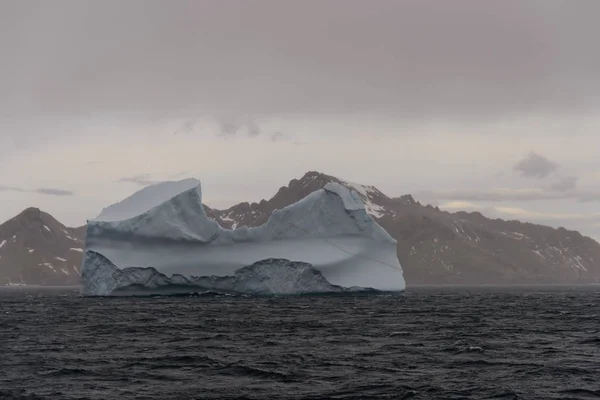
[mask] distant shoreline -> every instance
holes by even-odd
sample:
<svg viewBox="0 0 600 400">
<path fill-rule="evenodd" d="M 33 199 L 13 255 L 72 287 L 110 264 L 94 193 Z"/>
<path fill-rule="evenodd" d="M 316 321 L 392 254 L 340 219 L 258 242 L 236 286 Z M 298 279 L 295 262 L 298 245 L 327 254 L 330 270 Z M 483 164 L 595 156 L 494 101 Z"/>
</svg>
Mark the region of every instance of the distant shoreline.
<svg viewBox="0 0 600 400">
<path fill-rule="evenodd" d="M 62 286 L 55 286 L 35 285 L 20 284 L 18 285 L 0 285 L 0 289 L 32 289 L 36 288 L 43 289 L 76 289 L 80 288 L 80 285 Z"/>
<path fill-rule="evenodd" d="M 545 283 L 537 284 L 525 283 L 523 284 L 443 284 L 425 284 L 407 285 L 406 289 L 433 289 L 437 288 L 458 289 L 463 288 L 467 289 L 482 288 L 526 288 L 545 287 L 549 288 L 554 287 L 600 287 L 600 283 Z M 70 289 L 79 289 L 81 285 L 60 286 L 32 285 L 23 284 L 21 285 L 0 285 L 0 289 L 8 289 L 12 290 L 27 289 L 47 289 L 51 290 Z"/>
</svg>

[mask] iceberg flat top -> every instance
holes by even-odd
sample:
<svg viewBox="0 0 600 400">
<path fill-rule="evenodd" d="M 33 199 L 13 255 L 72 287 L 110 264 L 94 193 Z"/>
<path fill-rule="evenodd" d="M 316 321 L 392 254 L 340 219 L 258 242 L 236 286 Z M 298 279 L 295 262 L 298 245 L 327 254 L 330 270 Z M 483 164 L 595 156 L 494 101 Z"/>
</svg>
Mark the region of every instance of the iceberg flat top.
<svg viewBox="0 0 600 400">
<path fill-rule="evenodd" d="M 195 187 L 200 183 L 197 179 L 191 178 L 178 181 L 166 181 L 146 187 L 127 198 L 102 210 L 100 214 L 96 219 L 102 221 L 116 221 L 125 220 L 139 215 L 167 201 L 185 191 Z"/>
</svg>

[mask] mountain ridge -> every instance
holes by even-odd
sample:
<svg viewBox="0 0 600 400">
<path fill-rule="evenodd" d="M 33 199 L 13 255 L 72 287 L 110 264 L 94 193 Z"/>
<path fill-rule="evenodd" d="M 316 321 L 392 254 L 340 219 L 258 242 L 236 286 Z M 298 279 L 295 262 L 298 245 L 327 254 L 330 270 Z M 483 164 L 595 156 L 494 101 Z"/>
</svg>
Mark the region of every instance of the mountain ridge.
<svg viewBox="0 0 600 400">
<path fill-rule="evenodd" d="M 403 267 L 407 284 L 505 284 L 528 283 L 600 283 L 600 245 L 593 239 L 574 231 L 512 220 L 491 219 L 478 212 L 461 212 L 451 213 L 430 205 L 423 206 L 409 194 L 398 197 L 389 197 L 373 186 L 357 184 L 316 171 L 309 171 L 299 179 L 292 179 L 287 186 L 281 187 L 271 199 L 253 203 L 240 203 L 224 210 L 218 210 L 205 206 L 208 215 L 224 227 L 231 228 L 260 225 L 274 209 L 282 208 L 296 199 L 322 187 L 329 182 L 336 182 L 357 191 L 364 203 L 368 213 L 398 241 L 398 257 Z"/>
<path fill-rule="evenodd" d="M 507 284 L 530 283 L 600 283 L 600 244 L 593 239 L 576 231 L 551 227 L 515 220 L 491 219 L 478 212 L 459 211 L 451 213 L 429 205 L 423 205 L 408 194 L 398 197 L 390 197 L 373 186 L 357 184 L 316 171 L 309 171 L 300 178 L 290 180 L 287 186 L 281 186 L 272 197 L 258 202 L 241 202 L 222 211 L 203 204 L 207 216 L 220 224 L 223 228 L 234 229 L 243 226 L 258 226 L 265 223 L 274 210 L 284 208 L 333 181 L 357 191 L 367 211 L 398 243 L 397 253 L 408 285 L 431 284 Z M 53 257 L 68 258 L 54 253 L 64 251 L 64 240 L 71 238 L 83 243 L 85 227 L 67 228 L 55 220 L 57 233 L 62 232 L 62 239 L 56 239 L 59 250 L 48 252 L 41 261 L 30 260 L 21 247 L 18 257 L 6 258 L 3 254 L 9 247 L 12 236 L 7 232 L 20 226 L 12 220 L 19 219 L 23 231 L 32 218 L 17 218 L 23 215 L 44 214 L 49 221 L 53 217 L 34 208 L 28 208 L 18 216 L 0 225 L 0 242 L 7 241 L 0 249 L 0 284 L 20 283 L 19 276 L 14 273 L 15 267 L 11 267 L 10 279 L 6 279 L 5 266 L 8 260 L 30 263 L 37 262 L 38 269 L 49 269 L 33 280 L 42 284 L 55 281 L 47 277 L 51 269 L 43 264 Z M 81 265 L 82 255 L 79 254 L 77 268 Z"/>
</svg>

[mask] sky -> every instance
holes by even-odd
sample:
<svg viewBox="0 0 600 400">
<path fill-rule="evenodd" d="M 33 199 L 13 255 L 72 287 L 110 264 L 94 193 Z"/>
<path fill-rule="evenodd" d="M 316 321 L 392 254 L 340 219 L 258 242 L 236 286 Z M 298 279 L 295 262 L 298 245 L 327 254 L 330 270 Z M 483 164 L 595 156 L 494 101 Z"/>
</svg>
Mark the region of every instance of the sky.
<svg viewBox="0 0 600 400">
<path fill-rule="evenodd" d="M 411 192 L 416 199 L 452 211 L 480 211 L 493 218 L 514 219 L 570 228 L 600 240 L 600 52 L 598 48 L 600 4 L 597 0 L 504 0 L 500 2 L 416 0 L 272 0 L 68 1 L 0 0 L 0 221 L 7 220 L 29 206 L 39 207 L 69 226 L 78 226 L 98 215 L 101 209 L 154 182 L 194 177 L 202 180 L 205 204 L 218 208 L 271 197 L 280 187 L 312 170 L 375 186 L 393 198 Z"/>
</svg>

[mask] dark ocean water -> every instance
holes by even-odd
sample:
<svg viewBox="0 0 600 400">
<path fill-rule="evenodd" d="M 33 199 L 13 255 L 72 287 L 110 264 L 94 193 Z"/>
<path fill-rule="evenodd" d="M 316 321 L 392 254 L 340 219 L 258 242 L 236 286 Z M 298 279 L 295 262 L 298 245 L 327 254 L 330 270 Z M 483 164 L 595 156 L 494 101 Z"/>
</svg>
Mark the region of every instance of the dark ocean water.
<svg viewBox="0 0 600 400">
<path fill-rule="evenodd" d="M 365 399 L 374 398 L 413 399 L 574 399 L 600 398 L 600 287 L 578 288 L 417 288 L 398 295 L 340 296 L 263 298 L 214 296 L 177 298 L 80 298 L 74 290 L 0 289 L 0 398 L 55 399 L 275 399 Z"/>
</svg>

